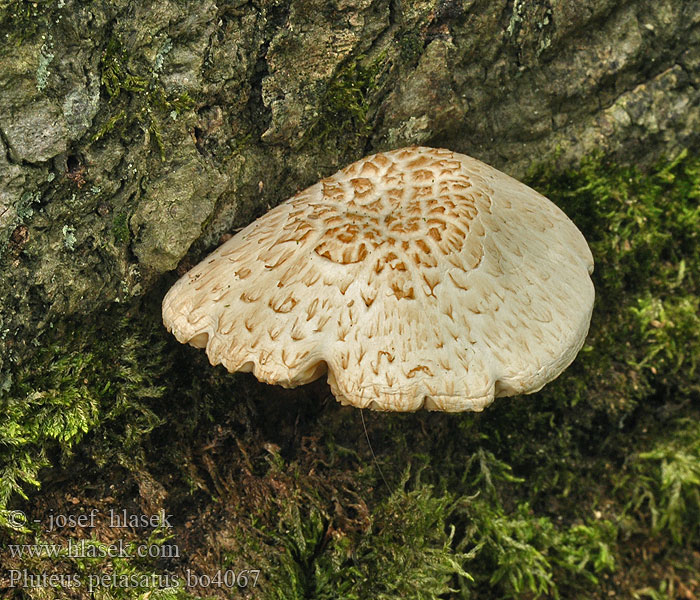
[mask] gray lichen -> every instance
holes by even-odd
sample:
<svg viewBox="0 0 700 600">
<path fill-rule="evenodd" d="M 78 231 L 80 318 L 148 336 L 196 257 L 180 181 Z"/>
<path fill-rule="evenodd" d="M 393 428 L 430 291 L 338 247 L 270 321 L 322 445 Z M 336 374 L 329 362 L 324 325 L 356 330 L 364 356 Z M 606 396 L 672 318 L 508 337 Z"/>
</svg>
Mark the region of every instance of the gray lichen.
<svg viewBox="0 0 700 600">
<path fill-rule="evenodd" d="M 49 74 L 49 67 L 56 55 L 52 52 L 53 47 L 52 38 L 50 34 L 40 49 L 40 57 L 38 66 L 36 72 L 36 86 L 38 91 L 43 91 L 47 85 Z"/>
</svg>

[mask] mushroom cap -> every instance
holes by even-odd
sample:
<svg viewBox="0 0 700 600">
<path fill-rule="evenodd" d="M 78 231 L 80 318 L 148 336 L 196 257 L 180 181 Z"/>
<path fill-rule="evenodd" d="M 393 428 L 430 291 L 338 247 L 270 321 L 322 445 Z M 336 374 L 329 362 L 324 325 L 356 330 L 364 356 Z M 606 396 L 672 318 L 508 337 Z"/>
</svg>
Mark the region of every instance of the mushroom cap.
<svg viewBox="0 0 700 600">
<path fill-rule="evenodd" d="M 581 232 L 557 206 L 529 187 L 471 157 L 442 149 L 410 147 L 365 157 L 292 197 L 246 227 L 186 274 L 170 290 L 163 301 L 163 322 L 179 341 L 205 348 L 212 365 L 221 363 L 230 371 L 252 372 L 261 381 L 292 387 L 307 383 L 327 373 L 332 392 L 341 403 L 380 410 L 413 411 L 422 408 L 447 411 L 481 410 L 497 397 L 536 392 L 560 374 L 574 359 L 587 335 L 594 299 L 592 254 Z"/>
</svg>

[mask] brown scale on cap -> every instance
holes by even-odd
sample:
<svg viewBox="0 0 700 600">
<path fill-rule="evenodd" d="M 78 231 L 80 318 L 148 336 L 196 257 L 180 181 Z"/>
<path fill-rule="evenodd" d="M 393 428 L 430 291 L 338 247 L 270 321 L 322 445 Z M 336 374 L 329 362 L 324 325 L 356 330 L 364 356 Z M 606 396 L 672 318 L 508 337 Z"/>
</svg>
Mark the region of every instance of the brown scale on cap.
<svg viewBox="0 0 700 600">
<path fill-rule="evenodd" d="M 309 382 L 326 373 L 334 395 L 343 403 L 383 410 L 411 411 L 422 407 L 446 411 L 480 410 L 498 396 L 534 392 L 556 376 L 575 358 L 588 330 L 594 293 L 590 277 L 594 263 L 584 237 L 562 211 L 535 191 L 475 159 L 446 150 L 412 147 L 371 156 L 352 164 L 284 202 L 230 239 L 175 284 L 163 301 L 164 322 L 180 341 L 206 348 L 210 361 L 233 371 L 252 371 L 260 380 L 290 387 Z"/>
</svg>

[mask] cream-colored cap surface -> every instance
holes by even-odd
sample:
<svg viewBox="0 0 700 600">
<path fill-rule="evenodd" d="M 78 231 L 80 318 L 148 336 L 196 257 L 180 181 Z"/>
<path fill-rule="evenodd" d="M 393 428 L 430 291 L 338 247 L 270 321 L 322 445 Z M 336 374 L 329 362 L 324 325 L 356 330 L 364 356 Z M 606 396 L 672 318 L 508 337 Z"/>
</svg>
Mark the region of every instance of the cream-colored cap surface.
<svg viewBox="0 0 700 600">
<path fill-rule="evenodd" d="M 260 381 L 292 387 L 312 381 L 327 372 L 331 391 L 341 403 L 380 410 L 413 411 L 422 408 L 448 411 L 481 410 L 497 397 L 535 392 L 559 375 L 574 359 L 587 335 L 594 298 L 592 255 L 582 234 L 560 209 L 534 190 L 474 158 L 442 149 L 411 147 L 366 157 L 292 197 L 243 229 L 180 279 L 163 300 L 163 322 L 179 341 L 205 348 L 212 365 L 221 363 L 230 371 L 252 371 Z"/>
</svg>

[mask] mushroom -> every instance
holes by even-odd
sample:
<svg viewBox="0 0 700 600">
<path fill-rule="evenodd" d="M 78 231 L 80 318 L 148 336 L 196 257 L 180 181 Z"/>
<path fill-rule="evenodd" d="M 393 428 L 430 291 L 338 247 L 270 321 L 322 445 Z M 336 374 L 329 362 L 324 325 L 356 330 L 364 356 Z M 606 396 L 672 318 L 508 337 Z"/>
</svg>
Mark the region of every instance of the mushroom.
<svg viewBox="0 0 700 600">
<path fill-rule="evenodd" d="M 252 372 L 259 380 L 292 388 L 326 375 L 332 392 L 341 403 L 375 410 L 414 411 L 421 408 L 446 411 L 480 411 L 497 397 L 536 392 L 556 377 L 575 359 L 588 331 L 594 297 L 592 255 L 582 234 L 559 208 L 534 190 L 476 159 L 444 149 L 410 147 L 365 157 L 295 195 L 243 229 L 180 279 L 163 300 L 163 322 L 179 341 L 205 349 L 211 362 L 232 371 Z"/>
</svg>

